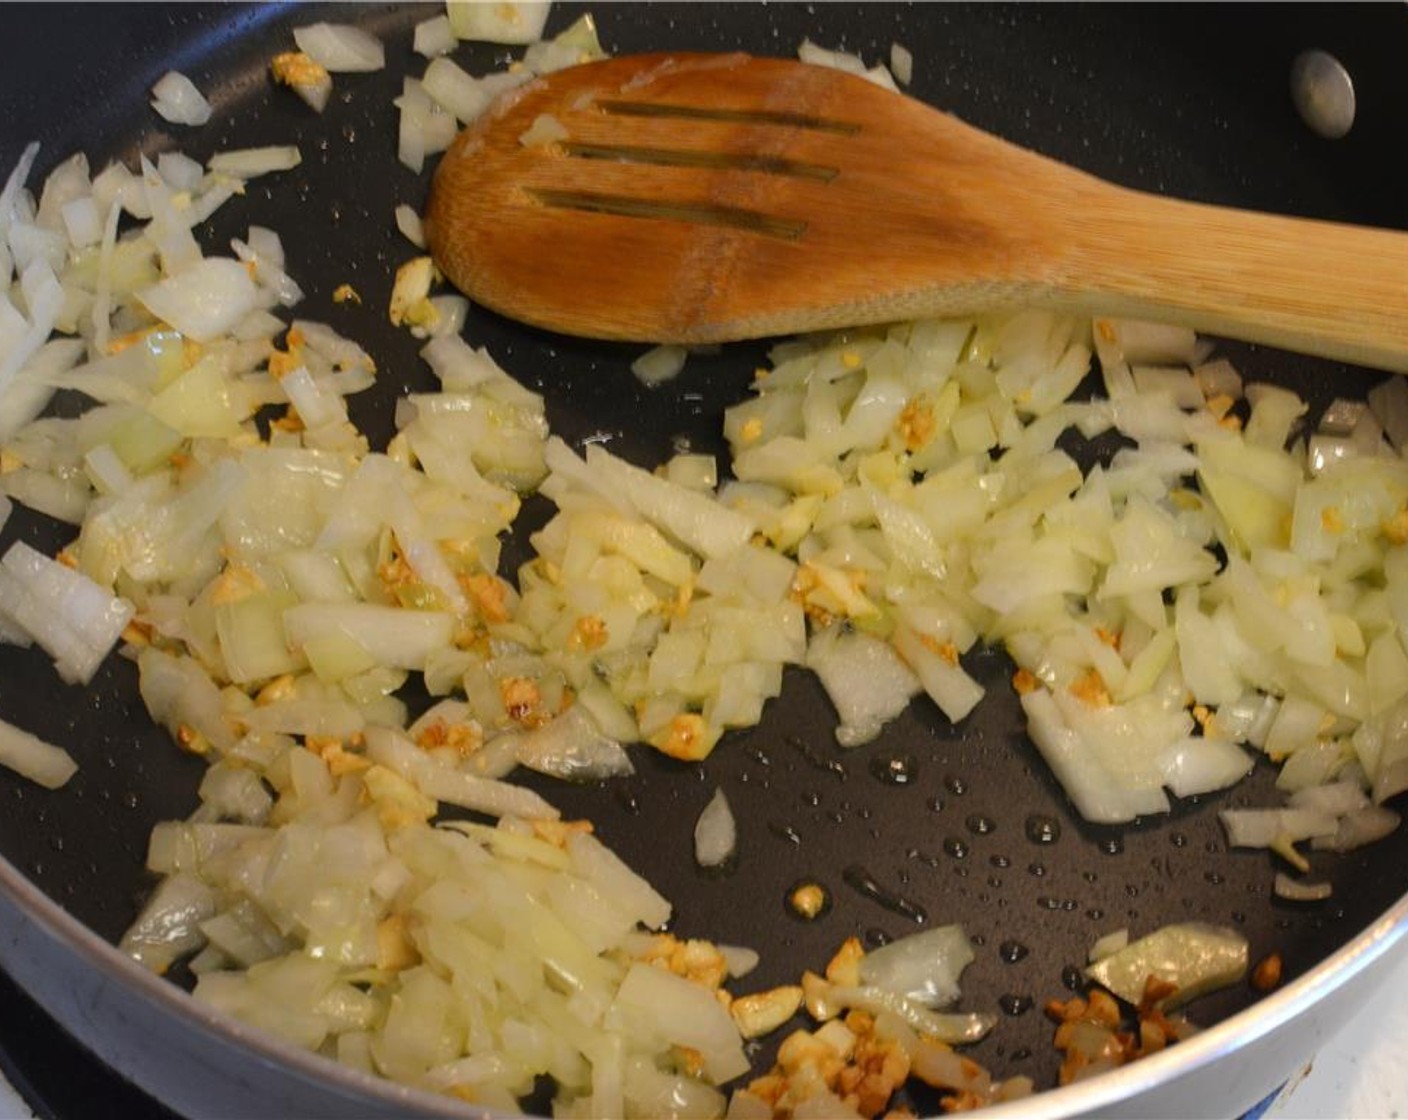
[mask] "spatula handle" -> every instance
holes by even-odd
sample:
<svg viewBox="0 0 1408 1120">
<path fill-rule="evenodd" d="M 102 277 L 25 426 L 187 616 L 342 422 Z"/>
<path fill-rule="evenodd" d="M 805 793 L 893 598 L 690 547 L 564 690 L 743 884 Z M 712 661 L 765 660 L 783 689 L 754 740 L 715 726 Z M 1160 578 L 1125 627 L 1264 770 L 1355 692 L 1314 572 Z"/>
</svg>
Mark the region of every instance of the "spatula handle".
<svg viewBox="0 0 1408 1120">
<path fill-rule="evenodd" d="M 1116 189 L 1087 212 L 1074 216 L 1070 284 L 1079 294 L 1072 305 L 1117 314 L 1180 321 L 1198 329 L 1368 366 L 1408 372 L 1408 233 L 1227 209 Z"/>
</svg>

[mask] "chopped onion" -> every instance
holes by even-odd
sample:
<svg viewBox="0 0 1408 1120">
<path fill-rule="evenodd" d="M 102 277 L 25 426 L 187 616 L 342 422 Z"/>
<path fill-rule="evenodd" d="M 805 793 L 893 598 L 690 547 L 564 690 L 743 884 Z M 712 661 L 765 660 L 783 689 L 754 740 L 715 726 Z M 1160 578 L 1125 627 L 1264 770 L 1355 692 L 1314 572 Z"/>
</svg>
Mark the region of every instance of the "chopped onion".
<svg viewBox="0 0 1408 1120">
<path fill-rule="evenodd" d="M 636 359 L 631 366 L 631 370 L 642 383 L 648 385 L 657 385 L 673 379 L 683 370 L 688 354 L 687 349 L 681 346 L 663 345 L 650 349 Z"/>
<path fill-rule="evenodd" d="M 513 2 L 484 3 L 479 0 L 447 0 L 446 8 L 450 25 L 457 39 L 514 45 L 530 43 L 541 38 L 550 7 L 548 0 L 517 0 Z"/>
<path fill-rule="evenodd" d="M 210 118 L 212 113 L 211 105 L 188 77 L 176 71 L 169 71 L 152 87 L 153 99 L 151 105 L 162 117 L 171 123 L 192 126 L 204 125 Z"/>
<path fill-rule="evenodd" d="M 1322 901 L 1331 897 L 1333 893 L 1332 885 L 1328 882 L 1305 882 L 1293 879 L 1282 872 L 1277 872 L 1274 879 L 1274 893 L 1277 897 L 1297 902 L 1311 902 Z"/>
<path fill-rule="evenodd" d="M 953 1004 L 960 996 L 959 979 L 963 971 L 975 958 L 969 939 L 960 926 L 952 925 L 932 929 L 900 938 L 865 954 L 860 963 L 860 977 L 863 984 L 883 988 L 930 1008 L 941 1008 Z"/>
<path fill-rule="evenodd" d="M 413 36 L 413 51 L 428 58 L 433 58 L 448 54 L 454 50 L 457 41 L 447 16 L 442 14 L 416 24 Z"/>
<path fill-rule="evenodd" d="M 64 785 L 77 770 L 77 763 L 66 750 L 42 740 L 4 720 L 0 720 L 0 764 L 49 789 L 56 789 Z"/>
<path fill-rule="evenodd" d="M 1174 992 L 1155 1002 L 1157 1006 L 1167 1011 L 1209 992 L 1237 983 L 1247 973 L 1248 945 L 1246 938 L 1236 931 L 1200 923 L 1184 923 L 1166 926 L 1087 967 L 1085 975 L 1131 1004 L 1140 1004 L 1145 994 L 1146 982 L 1151 975 L 1173 986 Z"/>
<path fill-rule="evenodd" d="M 0 609 L 55 658 L 56 667 L 64 680 L 86 684 L 117 641 L 136 611 L 132 603 L 112 595 L 86 575 L 48 558 L 22 542 L 15 541 L 0 561 Z"/>
<path fill-rule="evenodd" d="M 518 736 L 514 744 L 514 755 L 521 764 L 536 771 L 567 780 L 592 781 L 635 773 L 634 769 L 622 745 L 601 732 L 589 712 L 581 704 L 575 706 L 543 726 Z"/>
<path fill-rule="evenodd" d="M 696 821 L 694 832 L 694 844 L 695 860 L 701 867 L 710 868 L 720 867 L 733 857 L 736 847 L 736 824 L 724 790 L 716 790 Z"/>
<path fill-rule="evenodd" d="M 1384 838 L 1397 829 L 1401 822 L 1400 814 L 1381 805 L 1367 805 L 1346 811 L 1339 819 L 1334 835 L 1312 837 L 1311 845 L 1313 849 L 1340 852 L 1351 851 Z"/>
<path fill-rule="evenodd" d="M 403 236 L 418 248 L 423 250 L 427 247 L 422 222 L 418 213 L 411 206 L 404 204 L 398 204 L 395 209 L 394 214 L 396 226 Z"/>
<path fill-rule="evenodd" d="M 275 172 L 290 170 L 301 163 L 301 153 L 296 146 L 286 145 L 224 151 L 216 154 L 208 162 L 207 167 L 213 174 L 230 176 L 241 179 L 248 179 Z"/>
<path fill-rule="evenodd" d="M 164 280 L 139 292 L 138 297 L 150 312 L 186 336 L 198 342 L 210 342 L 227 332 L 256 307 L 257 291 L 248 271 L 240 262 L 228 258 L 208 257 L 183 271 L 181 275 Z"/>
<path fill-rule="evenodd" d="M 384 47 L 376 37 L 356 26 L 323 22 L 295 28 L 293 34 L 299 49 L 329 72 L 370 72 L 383 69 L 385 65 Z"/>
<path fill-rule="evenodd" d="M 913 74 L 913 57 L 911 51 L 899 43 L 891 43 L 889 67 L 898 83 L 903 86 L 911 85 Z"/>
<path fill-rule="evenodd" d="M 421 86 L 426 94 L 462 123 L 468 123 L 476 119 L 488 105 L 491 98 L 484 85 L 448 58 L 435 58 L 430 62 L 421 78 Z"/>
<path fill-rule="evenodd" d="M 1129 933 L 1127 929 L 1121 929 L 1102 936 L 1093 943 L 1088 954 L 1088 962 L 1093 964 L 1106 958 L 1126 948 L 1129 943 Z"/>
</svg>

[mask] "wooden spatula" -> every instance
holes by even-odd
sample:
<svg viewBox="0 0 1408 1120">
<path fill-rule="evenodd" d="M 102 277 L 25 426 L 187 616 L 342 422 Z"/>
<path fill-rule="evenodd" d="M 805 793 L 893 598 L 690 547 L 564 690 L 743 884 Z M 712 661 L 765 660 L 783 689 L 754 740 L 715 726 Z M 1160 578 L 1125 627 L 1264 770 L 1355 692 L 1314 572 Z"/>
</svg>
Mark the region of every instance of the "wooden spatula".
<svg viewBox="0 0 1408 1120">
<path fill-rule="evenodd" d="M 964 125 L 953 117 L 844 73 L 801 63 L 742 55 L 658 54 L 624 57 L 559 71 L 508 94 L 457 139 L 437 170 L 425 220 L 430 247 L 445 275 L 472 298 L 508 316 L 557 331 L 606 339 L 701 343 L 1027 305 L 1105 315 L 1159 318 L 1207 331 L 1388 369 L 1408 370 L 1408 234 L 1186 203 L 1117 187 Z"/>
</svg>

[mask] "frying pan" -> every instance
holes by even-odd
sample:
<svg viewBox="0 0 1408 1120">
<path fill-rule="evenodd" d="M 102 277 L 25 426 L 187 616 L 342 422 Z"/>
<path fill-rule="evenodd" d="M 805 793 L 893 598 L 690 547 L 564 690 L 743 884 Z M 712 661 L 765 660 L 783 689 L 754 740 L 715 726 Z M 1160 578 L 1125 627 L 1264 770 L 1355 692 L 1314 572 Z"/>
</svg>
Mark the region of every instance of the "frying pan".
<svg viewBox="0 0 1408 1120">
<path fill-rule="evenodd" d="M 962 922 L 979 949 L 964 978 L 964 1007 L 1013 1011 L 971 1055 L 1003 1075 L 1025 1073 L 1052 1086 L 1057 1058 L 1040 1004 L 1057 995 L 1097 935 L 1125 925 L 1136 934 L 1192 918 L 1241 928 L 1257 957 L 1276 950 L 1285 959 L 1287 984 L 1267 998 L 1242 985 L 1194 1004 L 1192 1016 L 1212 1029 L 1155 1057 L 1094 1081 L 999 1108 L 1000 1115 L 1237 1115 L 1280 1083 L 1349 1015 L 1408 930 L 1408 829 L 1358 854 L 1311 857 L 1335 890 L 1329 903 L 1294 906 L 1269 896 L 1273 865 L 1265 853 L 1227 852 L 1215 815 L 1220 806 L 1277 804 L 1268 765 L 1231 792 L 1179 802 L 1168 816 L 1111 829 L 1080 822 L 1024 734 L 1005 656 L 981 651 L 968 665 L 990 696 L 959 728 L 919 701 L 876 742 L 848 752 L 835 746 L 830 706 L 812 678 L 793 671 L 757 730 L 729 735 L 707 762 L 690 767 L 635 749 L 636 777 L 596 787 L 533 781 L 565 814 L 591 816 L 602 836 L 676 904 L 675 930 L 756 947 L 763 962 L 748 984 L 765 987 L 822 965 L 849 934 L 873 945 L 918 927 L 864 883 L 923 908 L 931 923 Z M 1399 74 L 1408 14 L 1401 6 L 597 5 L 602 40 L 613 53 L 672 48 L 791 54 L 804 36 L 882 61 L 895 41 L 915 53 L 914 94 L 997 134 L 1122 184 L 1218 203 L 1408 228 L 1408 204 L 1399 128 L 1408 105 Z M 395 397 L 432 386 L 413 340 L 384 321 L 393 267 L 412 253 L 390 223 L 395 203 L 422 204 L 429 181 L 397 165 L 392 100 L 411 66 L 410 28 L 430 11 L 380 6 L 41 5 L 7 8 L 4 76 L 0 78 L 0 160 L 9 166 L 29 138 L 44 144 L 32 185 L 73 150 L 86 150 L 94 167 L 176 147 L 200 159 L 224 147 L 297 142 L 304 164 L 221 210 L 203 244 L 221 246 L 252 222 L 276 227 L 307 298 L 297 313 L 328 321 L 376 355 L 381 382 L 351 405 L 374 446 L 389 437 Z M 62 685 L 41 653 L 0 648 L 0 715 L 69 748 L 82 768 L 60 794 L 0 773 L 0 963 L 85 1044 L 171 1107 L 194 1116 L 471 1115 L 464 1105 L 366 1079 L 276 1044 L 197 1005 L 170 979 L 148 977 L 112 948 L 153 885 L 142 867 L 150 827 L 191 811 L 202 768 L 150 724 L 136 695 L 134 666 L 114 656 L 86 690 Z M 551 425 L 570 442 L 604 438 L 618 455 L 652 465 L 681 445 L 722 453 L 721 412 L 742 396 L 765 347 L 741 344 L 692 359 L 676 382 L 646 390 L 627 371 L 639 349 L 557 337 L 473 309 L 464 333 L 547 399 Z M 267 59 L 291 43 L 291 27 L 318 19 L 357 21 L 388 43 L 386 72 L 342 77 L 322 118 L 267 82 Z M 1331 51 L 1353 74 L 1360 106 L 1353 131 L 1334 143 L 1313 135 L 1296 116 L 1287 89 L 1292 59 L 1307 47 Z M 1277 379 L 1323 407 L 1333 395 L 1363 395 L 1378 374 L 1230 343 L 1222 347 L 1249 379 Z M 691 861 L 692 821 L 717 786 L 726 789 L 739 821 L 739 859 L 729 875 L 702 876 Z M 149 86 L 171 67 L 190 75 L 216 105 L 205 128 L 174 131 L 146 108 Z M 825 884 L 833 905 L 810 925 L 791 917 L 784 896 L 803 877 Z M 65 528 L 21 511 L 4 534 L 52 551 L 68 539 Z M 504 557 L 506 575 L 526 557 L 522 541 L 551 511 L 534 499 Z M 504 49 L 464 44 L 456 58 L 475 73 L 503 65 Z M 556 32 L 586 8 L 559 5 L 548 28 Z M 333 305 L 334 287 L 356 286 L 365 303 Z M 880 780 L 898 758 L 911 779 L 900 785 Z"/>
</svg>

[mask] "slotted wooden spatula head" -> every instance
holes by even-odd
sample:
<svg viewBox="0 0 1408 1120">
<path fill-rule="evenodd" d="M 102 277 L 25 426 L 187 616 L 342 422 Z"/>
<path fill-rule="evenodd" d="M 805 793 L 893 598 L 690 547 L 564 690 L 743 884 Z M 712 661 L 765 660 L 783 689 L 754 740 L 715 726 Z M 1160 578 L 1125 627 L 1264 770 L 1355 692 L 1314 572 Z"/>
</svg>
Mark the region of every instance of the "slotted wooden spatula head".
<svg viewBox="0 0 1408 1120">
<path fill-rule="evenodd" d="M 506 94 L 456 140 L 436 172 L 425 227 L 435 260 L 451 281 L 479 303 L 530 324 L 588 337 L 655 342 L 714 342 L 944 314 L 966 314 L 1029 304 L 1098 314 L 1155 316 L 1211 331 L 1391 368 L 1408 368 L 1408 235 L 1181 203 L 1123 189 L 1002 141 L 920 103 L 842 72 L 791 61 L 746 56 L 678 53 L 624 57 L 558 71 Z"/>
<path fill-rule="evenodd" d="M 935 245 L 952 261 L 952 284 L 967 286 L 978 268 L 1020 300 L 1022 279 L 1037 267 L 1040 230 L 999 213 L 1007 204 L 996 196 L 974 208 L 954 174 L 994 190 L 989 149 L 1004 148 L 1004 159 L 1036 158 L 953 122 L 962 142 L 945 161 L 906 159 L 905 138 L 934 114 L 916 103 L 830 69 L 738 54 L 629 56 L 561 71 L 513 92 L 458 138 L 436 173 L 427 219 L 429 242 L 442 271 L 473 299 L 516 318 L 569 333 L 634 340 L 703 342 L 902 317 L 907 311 L 896 272 L 912 254 L 924 289 L 944 280 Z M 533 126 L 560 139 L 534 142 Z"/>
</svg>

